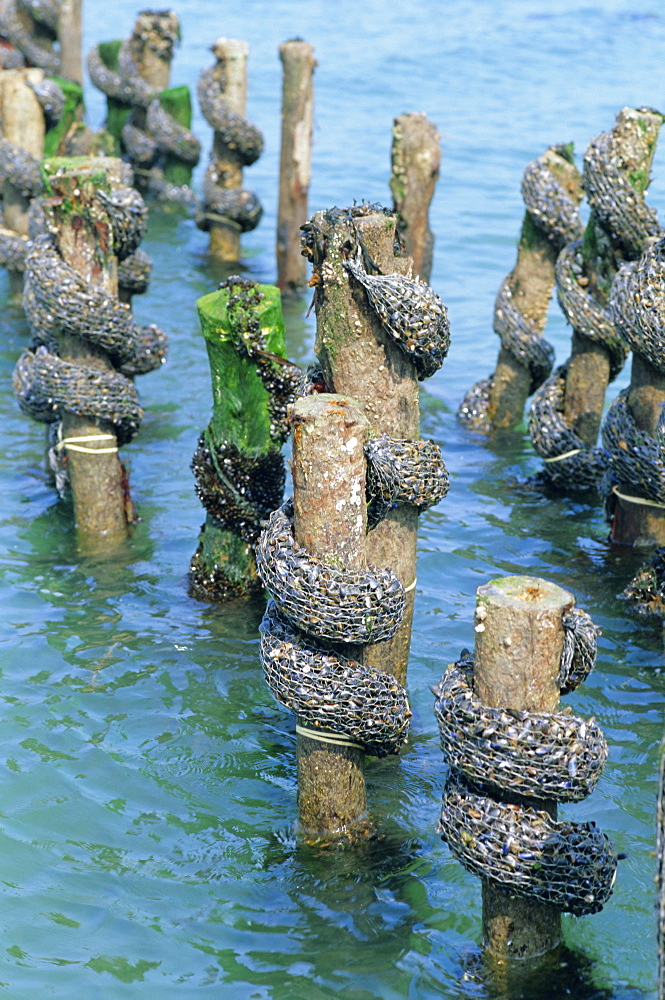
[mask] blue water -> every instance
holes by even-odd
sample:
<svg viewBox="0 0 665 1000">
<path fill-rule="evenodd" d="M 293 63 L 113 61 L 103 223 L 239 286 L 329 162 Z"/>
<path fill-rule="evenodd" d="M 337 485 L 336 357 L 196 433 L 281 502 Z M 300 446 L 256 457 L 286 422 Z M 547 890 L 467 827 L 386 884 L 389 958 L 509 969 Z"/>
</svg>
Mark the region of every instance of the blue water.
<svg viewBox="0 0 665 1000">
<path fill-rule="evenodd" d="M 441 131 L 444 162 L 430 219 L 437 238 L 432 283 L 448 306 L 453 336 L 449 358 L 422 390 L 422 433 L 441 444 L 452 481 L 448 498 L 421 518 L 417 597 L 408 687 L 414 713 L 410 743 L 398 759 L 367 761 L 368 798 L 382 839 L 362 851 L 316 852 L 297 841 L 293 719 L 267 693 L 258 663 L 259 602 L 210 607 L 187 597 L 186 576 L 203 517 L 188 467 L 197 437 L 210 418 L 210 374 L 195 311 L 196 298 L 215 288 L 221 273 L 207 258 L 207 239 L 184 210 L 153 207 L 145 248 L 155 263 L 150 291 L 133 303 L 138 320 L 161 324 L 171 338 L 170 362 L 139 385 L 146 416 L 139 436 L 124 451 L 141 522 L 121 555 L 110 563 L 78 554 L 69 505 L 56 499 L 43 469 L 43 430 L 19 413 L 11 388 L 11 371 L 27 335 L 20 309 L 8 301 L 8 279 L 0 273 L 2 307 L 0 459 L 5 496 L 0 521 L 0 996 L 139 1000 L 213 996 L 231 1000 L 421 1000 L 494 996 L 655 998 L 654 823 L 658 754 L 665 699 L 662 629 L 638 618 L 619 596 L 641 559 L 612 549 L 600 508 L 567 498 L 545 499 L 526 483 L 540 465 L 523 433 L 493 444 L 460 428 L 454 415 L 466 388 L 493 369 L 499 344 L 491 328 L 494 295 L 513 262 L 523 211 L 519 188 L 523 167 L 553 143 L 574 141 L 577 157 L 624 105 L 662 107 L 665 16 L 656 1 L 424 0 L 420 3 L 280 0 L 221 5 L 210 0 L 185 0 L 176 7 L 183 29 L 171 82 L 194 87 L 219 35 L 250 42 L 248 115 L 266 134 L 265 154 L 245 175 L 266 208 L 260 228 L 243 238 L 245 274 L 260 281 L 273 281 L 281 83 L 278 44 L 298 34 L 314 45 L 318 61 L 311 211 L 364 200 L 387 203 L 392 119 L 404 111 L 424 111 Z M 564 921 L 570 979 L 498 989 L 479 980 L 480 889 L 434 833 L 444 775 L 429 688 L 464 645 L 472 645 L 475 589 L 493 577 L 517 572 L 546 577 L 570 589 L 603 631 L 596 671 L 568 701 L 576 711 L 597 717 L 610 743 L 610 760 L 593 796 L 560 812 L 570 819 L 595 820 L 629 858 L 621 863 L 614 893 L 602 914 Z M 94 1 L 85 8 L 85 45 L 128 36 L 140 6 Z M 305 298 L 287 307 L 289 356 L 303 363 L 311 361 L 315 319 Z M 547 331 L 561 362 L 569 355 L 570 333 L 554 303 Z M 649 200 L 665 219 L 665 162 L 658 152 Z M 104 121 L 104 99 L 86 83 L 87 120 L 96 128 Z M 212 136 L 196 107 L 194 125 L 207 153 Z M 628 379 L 626 371 L 610 389 L 610 398 Z M 204 163 L 193 178 L 199 191 Z"/>
</svg>

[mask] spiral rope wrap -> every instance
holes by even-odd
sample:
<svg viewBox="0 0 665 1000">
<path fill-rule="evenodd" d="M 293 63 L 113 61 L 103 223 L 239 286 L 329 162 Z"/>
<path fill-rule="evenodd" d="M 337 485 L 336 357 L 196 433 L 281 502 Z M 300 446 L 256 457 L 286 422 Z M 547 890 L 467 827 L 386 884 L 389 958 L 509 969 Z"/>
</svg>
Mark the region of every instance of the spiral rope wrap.
<svg viewBox="0 0 665 1000">
<path fill-rule="evenodd" d="M 225 98 L 226 76 L 219 62 L 202 72 L 199 78 L 197 92 L 202 114 L 219 139 L 220 143 L 245 166 L 251 166 L 263 152 L 263 137 L 258 128 L 241 115 L 231 109 Z M 203 183 L 203 202 L 196 215 L 196 225 L 205 232 L 209 229 L 211 221 L 221 221 L 243 233 L 253 230 L 259 223 L 264 211 L 255 193 L 243 188 L 229 188 L 225 186 L 225 171 L 213 150 Z"/>
<path fill-rule="evenodd" d="M 503 887 L 510 895 L 534 898 L 567 912 L 582 914 L 600 911 L 612 891 L 618 857 L 607 837 L 591 823 L 558 822 L 537 805 L 540 800 L 578 802 L 591 793 L 603 769 L 608 751 L 606 740 L 593 719 L 585 720 L 565 710 L 554 712 L 531 712 L 485 706 L 473 692 L 473 655 L 464 649 L 458 662 L 450 665 L 433 692 L 442 750 L 450 769 L 442 800 L 441 816 L 437 827 L 456 858 L 470 871 Z M 565 638 L 558 683 L 563 694 L 575 689 L 588 675 L 594 664 L 598 631 L 585 611 L 574 609 L 563 616 Z M 515 796 L 535 800 L 533 805 L 503 801 Z"/>
<path fill-rule="evenodd" d="M 156 325 L 139 326 L 133 319 L 129 307 L 86 282 L 84 278 L 62 259 L 51 233 L 43 233 L 32 240 L 26 263 L 23 306 L 34 339 L 20 357 L 14 372 L 14 387 L 21 409 L 38 421 L 50 423 L 60 420 L 63 411 L 113 423 L 120 445 L 130 440 L 138 430 L 143 415 L 132 377 L 159 368 L 166 358 L 167 337 Z M 109 193 L 97 192 L 90 213 L 102 212 L 110 219 L 114 249 L 119 256 L 132 256 L 145 229 L 146 211 L 142 198 L 133 190 L 119 186 Z M 62 332 L 72 334 L 106 352 L 116 371 L 106 371 L 63 360 L 58 355 L 58 334 Z"/>
<path fill-rule="evenodd" d="M 645 240 L 661 233 L 656 213 L 645 201 L 643 195 L 648 183 L 648 170 L 646 178 L 644 165 L 652 153 L 658 131 L 664 119 L 660 113 L 648 108 L 633 109 L 625 107 L 618 115 L 613 129 L 602 133 L 590 143 L 584 158 L 584 187 L 590 206 L 629 259 L 637 258 L 643 250 Z"/>
<path fill-rule="evenodd" d="M 619 333 L 633 350 L 646 358 L 650 365 L 661 373 L 665 373 L 665 350 L 663 346 L 663 331 L 665 327 L 665 236 L 646 247 L 639 261 L 626 263 L 619 270 L 612 285 L 610 300 L 610 310 Z M 629 404 L 630 388 L 621 392 L 609 408 L 602 426 L 602 442 L 605 450 L 607 471 L 601 487 L 610 506 L 612 490 L 622 489 L 636 496 L 665 505 L 665 452 L 663 446 L 665 431 L 665 415 L 662 411 L 653 435 L 637 426 Z"/>
<path fill-rule="evenodd" d="M 541 157 L 526 166 L 522 179 L 521 191 L 529 217 L 554 246 L 559 247 L 580 236 L 582 227 L 577 208 L 556 174 Z M 501 283 L 494 304 L 493 329 L 500 339 L 502 349 L 507 352 L 520 364 L 528 369 L 530 379 L 529 396 L 550 376 L 554 361 L 554 350 L 541 334 L 539 330 L 521 311 L 511 289 L 512 271 Z M 475 383 L 465 395 L 457 413 L 459 421 L 470 429 L 488 433 L 491 429 L 488 412 L 495 376 L 494 372 L 490 376 Z"/>
<path fill-rule="evenodd" d="M 61 62 L 59 54 L 53 50 L 48 41 L 40 42 L 30 24 L 26 22 L 26 15 L 33 23 L 37 22 L 51 33 L 55 41 L 60 8 L 59 0 L 6 0 L 0 20 L 0 31 L 23 56 L 29 65 L 45 69 L 46 74 L 58 76 L 61 70 Z"/>
<path fill-rule="evenodd" d="M 381 435 L 369 440 L 365 447 L 367 466 L 366 492 L 368 503 L 368 526 L 373 527 L 382 520 L 390 509 L 401 504 L 409 504 L 420 512 L 434 506 L 447 495 L 449 488 L 449 476 L 438 445 L 429 440 L 410 441 Z"/>
</svg>

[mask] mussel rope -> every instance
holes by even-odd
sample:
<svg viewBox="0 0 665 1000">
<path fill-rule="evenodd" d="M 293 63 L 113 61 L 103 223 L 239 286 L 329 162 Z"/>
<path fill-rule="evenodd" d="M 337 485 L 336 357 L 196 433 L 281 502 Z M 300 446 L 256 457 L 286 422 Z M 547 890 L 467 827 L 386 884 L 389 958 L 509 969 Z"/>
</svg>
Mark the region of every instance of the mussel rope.
<svg viewBox="0 0 665 1000">
<path fill-rule="evenodd" d="M 527 165 L 523 175 L 521 189 L 526 209 L 533 221 L 558 247 L 582 235 L 582 225 L 577 208 L 553 171 L 539 159 Z M 500 338 L 502 348 L 529 370 L 530 379 L 529 396 L 548 378 L 553 368 L 554 349 L 522 313 L 511 292 L 510 275 L 506 275 L 500 287 L 495 301 L 493 325 L 494 331 Z M 472 430 L 487 432 L 491 429 L 488 412 L 490 398 L 494 383 L 495 372 L 475 383 L 465 395 L 458 409 L 457 416 L 461 423 Z"/>
<path fill-rule="evenodd" d="M 219 136 L 223 144 L 238 157 L 243 166 L 249 166 L 257 160 L 263 149 L 263 137 L 258 128 L 241 115 L 231 109 L 225 98 L 226 79 L 221 66 L 216 64 L 202 72 L 199 78 L 197 92 L 202 113 L 208 124 Z M 202 231 L 208 231 L 211 222 L 221 222 L 241 233 L 252 231 L 259 223 L 264 211 L 255 193 L 243 188 L 231 189 L 224 187 L 223 171 L 213 149 L 203 183 L 203 199 L 195 217 L 196 224 Z"/>
<path fill-rule="evenodd" d="M 473 655 L 464 649 L 458 662 L 450 665 L 439 684 L 433 689 L 442 750 L 450 768 L 437 829 L 457 859 L 472 872 L 504 888 L 511 895 L 537 899 L 560 910 L 580 915 L 600 911 L 613 889 L 618 857 L 607 837 L 591 823 L 556 822 L 542 807 L 542 801 L 579 801 L 592 792 L 607 757 L 607 744 L 594 719 L 585 720 L 566 711 L 536 713 L 485 706 L 473 692 Z M 576 608 L 562 617 L 565 637 L 558 683 L 563 694 L 575 689 L 588 675 L 595 661 L 598 630 L 583 610 Z M 502 800 L 516 796 L 533 801 L 533 805 Z"/>
<path fill-rule="evenodd" d="M 60 4 L 57 0 L 31 0 L 5 0 L 0 18 L 0 31 L 23 56 L 29 65 L 41 68 L 50 75 L 55 76 L 59 75 L 61 70 L 60 54 L 47 45 L 41 44 L 25 24 L 19 13 L 20 9 L 28 14 L 34 22 L 39 22 L 48 28 L 55 41 Z"/>
</svg>

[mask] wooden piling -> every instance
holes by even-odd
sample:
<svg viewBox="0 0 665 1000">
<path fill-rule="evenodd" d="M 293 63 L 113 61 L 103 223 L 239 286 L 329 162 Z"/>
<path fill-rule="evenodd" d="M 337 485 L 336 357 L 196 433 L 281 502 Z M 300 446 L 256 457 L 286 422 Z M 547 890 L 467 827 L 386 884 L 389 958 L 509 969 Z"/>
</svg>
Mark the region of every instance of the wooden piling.
<svg viewBox="0 0 665 1000">
<path fill-rule="evenodd" d="M 651 548 L 665 545 L 665 509 L 662 505 L 638 496 L 632 496 L 616 490 L 613 494 L 614 505 L 610 536 L 612 542 L 637 548 Z M 652 437 L 656 437 L 656 429 L 665 401 L 665 374 L 653 365 L 641 354 L 633 352 L 631 366 L 631 377 L 627 400 L 628 407 L 637 427 Z"/>
<path fill-rule="evenodd" d="M 537 712 L 556 710 L 559 702 L 558 678 L 564 639 L 562 616 L 574 606 L 574 598 L 570 593 L 547 581 L 529 576 L 513 576 L 493 580 L 478 588 L 475 620 L 474 689 L 480 699 L 489 706 Z M 483 879 L 483 942 L 488 955 L 499 960 L 534 958 L 554 949 L 561 942 L 561 919 L 559 911 L 538 901 L 511 897 L 502 888 Z M 537 806 L 556 818 L 556 802 L 537 801 Z M 533 805 L 534 801 L 514 796 L 511 801 Z"/>
<path fill-rule="evenodd" d="M 369 303 L 364 289 L 353 285 L 343 265 L 349 244 L 356 241 L 350 217 L 371 257 L 383 273 L 408 273 L 411 263 L 409 258 L 395 256 L 396 214 L 349 209 L 349 213 L 316 212 L 310 221 L 315 236 L 314 263 L 317 283 L 315 297 L 317 324 L 315 351 L 323 370 L 325 386 L 332 392 L 346 394 L 355 399 L 369 420 L 372 434 L 384 434 L 397 439 L 417 440 L 420 436 L 418 378 L 413 364 L 385 332 Z M 418 515 L 414 507 L 401 505 L 392 510 L 367 536 L 367 558 L 370 565 L 392 568 L 407 592 L 407 605 L 402 625 L 393 638 L 365 648 L 365 663 L 394 675 L 404 686 L 408 661 L 414 601 Z"/>
<path fill-rule="evenodd" d="M 89 282 L 111 296 L 117 296 L 117 260 L 112 250 L 113 242 L 110 220 L 94 196 L 100 187 L 107 191 L 111 181 L 120 180 L 121 164 L 117 159 L 99 157 L 84 163 L 77 161 L 47 161 L 48 185 L 51 196 L 44 204 L 50 222 L 56 229 L 56 244 L 65 262 Z M 111 547 L 126 537 L 128 522 L 134 519 L 125 472 L 118 456 L 116 434 L 112 423 L 65 412 L 62 419 L 62 438 L 66 452 L 79 542 L 83 548 Z M 63 330 L 59 335 L 59 355 L 62 359 L 105 371 L 114 370 L 105 351 Z"/>
<path fill-rule="evenodd" d="M 197 311 L 207 350 L 212 379 L 213 415 L 208 429 L 211 446 L 230 445 L 251 460 L 279 449 L 271 435 L 270 396 L 257 371 L 257 362 L 248 356 L 241 341 L 242 331 L 235 330 L 228 309 L 230 295 L 241 290 L 241 278 L 238 285 L 224 288 L 201 297 L 197 302 Z M 190 563 L 190 593 L 198 599 L 220 602 L 261 591 L 261 583 L 257 574 L 253 545 L 231 528 L 223 525 L 208 513 L 200 535 L 199 546 Z M 262 300 L 246 321 L 255 320 L 265 339 L 265 350 L 275 356 L 285 357 L 284 325 L 279 291 L 275 286 L 258 285 Z"/>
<path fill-rule="evenodd" d="M 524 215 L 515 266 L 507 278 L 508 290 L 513 303 L 535 333 L 542 335 L 545 325 L 554 282 L 556 259 L 563 245 L 563 241 L 553 239 L 527 209 Z M 497 431 L 514 429 L 522 419 L 526 401 L 531 391 L 531 376 L 529 367 L 502 346 L 499 353 L 489 398 L 487 417 L 492 430 Z M 573 162 L 559 148 L 552 147 L 539 159 L 551 171 L 576 205 L 582 198 L 581 178 Z"/>
<path fill-rule="evenodd" d="M 245 118 L 247 96 L 247 64 L 249 49 L 248 43 L 238 39 L 219 38 L 211 48 L 225 78 L 224 99 L 230 110 Z M 219 186 L 228 190 L 243 188 L 243 162 L 237 151 L 227 145 L 222 134 L 216 130 L 213 134 L 213 145 L 211 157 L 215 162 Z M 240 258 L 240 230 L 233 220 L 209 219 L 210 252 L 218 260 L 224 262 L 237 262 Z"/>
<path fill-rule="evenodd" d="M 313 75 L 316 64 L 312 45 L 300 39 L 293 39 L 282 44 L 278 50 L 283 67 L 279 193 L 276 254 L 277 259 L 278 285 L 283 293 L 293 294 L 302 290 L 307 284 L 307 264 L 300 247 L 300 227 L 308 218 L 308 198 L 311 173 L 311 154 L 314 100 L 313 89 Z"/>
<path fill-rule="evenodd" d="M 433 260 L 434 236 L 429 224 L 429 211 L 439 174 L 441 158 L 440 135 L 435 125 L 423 113 L 410 113 L 395 117 L 393 125 L 393 139 L 391 151 L 391 173 L 390 188 L 393 199 L 393 206 L 399 217 L 399 230 L 407 252 L 413 260 L 414 274 L 429 282 Z"/>
<path fill-rule="evenodd" d="M 57 28 L 57 34 L 60 48 L 61 68 L 61 75 L 67 79 L 83 85 L 82 50 L 82 0 L 60 0 L 60 4 Z"/>
<path fill-rule="evenodd" d="M 313 558 L 355 571 L 366 567 L 365 540 L 367 517 L 365 498 L 365 467 L 364 446 L 369 430 L 369 422 L 355 402 L 347 397 L 325 393 L 299 399 L 290 409 L 293 446 L 294 534 L 296 542 L 305 548 Z M 306 835 L 356 838 L 367 830 L 363 748 L 355 745 L 339 745 L 322 741 L 319 732 L 297 724 L 298 801 L 301 828 Z M 351 659 L 362 657 L 362 647 L 335 644 L 335 649 Z"/>
<path fill-rule="evenodd" d="M 35 158 L 41 160 L 44 151 L 45 125 L 44 114 L 35 94 L 29 84 L 40 84 L 44 78 L 44 70 L 37 68 L 4 70 L 0 75 L 0 119 L 3 137 Z M 2 198 L 4 226 L 22 236 L 28 236 L 28 214 L 30 199 L 24 196 L 11 181 L 5 180 L 2 186 Z M 9 270 L 10 292 L 12 296 L 20 295 L 23 287 L 23 273 Z"/>
</svg>

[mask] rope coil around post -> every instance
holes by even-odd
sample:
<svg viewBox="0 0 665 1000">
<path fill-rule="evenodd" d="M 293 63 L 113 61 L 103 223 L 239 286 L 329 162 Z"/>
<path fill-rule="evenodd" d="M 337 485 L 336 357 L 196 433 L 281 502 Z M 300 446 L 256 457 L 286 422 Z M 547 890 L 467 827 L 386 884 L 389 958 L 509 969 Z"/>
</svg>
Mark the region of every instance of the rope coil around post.
<svg viewBox="0 0 665 1000">
<path fill-rule="evenodd" d="M 216 63 L 202 72 L 198 84 L 198 98 L 203 116 L 214 132 L 218 140 L 215 145 L 221 144 L 236 158 L 242 167 L 251 166 L 263 152 L 263 137 L 258 128 L 230 107 L 225 95 L 227 81 L 223 61 L 218 59 Z M 245 188 L 227 186 L 226 169 L 221 163 L 214 147 L 203 183 L 203 201 L 195 217 L 196 225 L 203 231 L 208 231 L 212 222 L 221 222 L 241 233 L 249 232 L 257 227 L 263 214 L 262 204 L 254 193 Z"/>
<path fill-rule="evenodd" d="M 615 878 L 618 857 L 607 837 L 591 823 L 558 822 L 537 804 L 539 800 L 580 801 L 592 791 L 602 771 L 608 752 L 605 738 L 593 719 L 585 720 L 565 711 L 535 713 L 485 706 L 473 692 L 473 655 L 465 649 L 457 663 L 450 665 L 439 684 L 432 688 L 443 753 L 451 769 L 443 795 L 441 815 L 437 830 L 466 869 L 502 887 L 511 895 L 537 899 L 562 911 L 580 915 L 599 911 L 610 896 Z M 588 675 L 595 661 L 598 629 L 582 609 L 573 609 L 562 617 L 565 636 L 559 678 L 561 694 L 575 689 Z M 510 802 L 511 795 L 534 801 L 534 806 Z"/>
<path fill-rule="evenodd" d="M 15 49 L 21 52 L 29 65 L 42 68 L 50 75 L 59 75 L 61 71 L 61 61 L 59 53 L 53 50 L 53 43 L 57 38 L 57 30 L 60 7 L 59 0 L 5 0 L 0 18 L 0 29 Z M 39 25 L 40 33 L 34 29 Z"/>
<path fill-rule="evenodd" d="M 559 248 L 581 235 L 582 227 L 576 203 L 571 197 L 568 189 L 554 170 L 547 154 L 527 165 L 522 178 L 521 189 L 527 213 L 526 218 L 542 232 L 553 247 Z M 513 292 L 514 273 L 510 272 L 501 283 L 494 305 L 493 329 L 500 339 L 502 349 L 529 372 L 528 396 L 532 394 L 550 375 L 554 361 L 554 350 L 542 335 L 541 325 L 523 314 L 522 309 Z M 471 430 L 486 432 L 491 431 L 490 402 L 495 383 L 496 371 L 489 376 L 475 383 L 465 395 L 457 413 L 459 421 Z M 560 146 L 547 153 L 555 153 L 565 160 L 564 151 Z"/>
<path fill-rule="evenodd" d="M 31 344 L 20 357 L 14 371 L 14 387 L 21 409 L 39 422 L 56 423 L 65 412 L 111 422 L 121 445 L 127 443 L 138 431 L 143 416 L 133 381 L 134 376 L 158 369 L 166 359 L 167 337 L 155 324 L 141 326 L 134 321 L 129 307 L 91 285 L 62 259 L 52 233 L 42 233 L 33 240 L 26 259 L 24 309 L 32 334 Z M 145 231 L 146 208 L 138 192 L 119 186 L 108 192 L 96 192 L 97 210 L 108 215 L 118 256 L 131 256 Z M 116 371 L 106 371 L 63 360 L 58 355 L 58 334 L 63 331 L 76 336 L 107 353 Z"/>
</svg>

